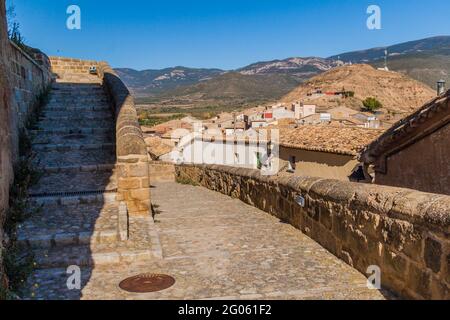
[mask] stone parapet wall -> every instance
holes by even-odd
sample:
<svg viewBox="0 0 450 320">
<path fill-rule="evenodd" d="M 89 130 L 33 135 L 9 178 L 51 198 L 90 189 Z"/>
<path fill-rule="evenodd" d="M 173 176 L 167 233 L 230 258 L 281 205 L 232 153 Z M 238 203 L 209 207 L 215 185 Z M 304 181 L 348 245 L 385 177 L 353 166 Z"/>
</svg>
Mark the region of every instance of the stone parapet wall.
<svg viewBox="0 0 450 320">
<path fill-rule="evenodd" d="M 171 182 L 175 181 L 175 166 L 173 163 L 160 161 L 150 161 L 149 166 L 149 172 L 151 179 L 152 182 Z"/>
<path fill-rule="evenodd" d="M 58 57 L 49 57 L 52 68 L 52 70 L 56 77 L 60 78 L 64 78 L 68 74 L 89 74 L 90 67 L 94 66 L 98 68 L 99 64 L 97 61 L 89 60 L 85 60 L 72 58 Z"/>
<path fill-rule="evenodd" d="M 99 77 L 103 78 L 103 86 L 108 93 L 113 107 L 116 118 L 116 140 L 118 193 L 120 201 L 124 201 L 127 205 L 128 211 L 131 216 L 148 215 L 151 207 L 150 194 L 149 157 L 141 129 L 138 122 L 138 118 L 135 106 L 134 99 L 126 86 L 110 66 L 104 62 L 99 62 L 98 67 Z"/>
<path fill-rule="evenodd" d="M 380 266 L 382 286 L 403 297 L 415 299 L 450 299 L 450 196 L 423 193 L 413 190 L 362 184 L 323 179 L 289 175 L 271 176 L 261 176 L 258 170 L 211 165 L 176 165 L 176 179 L 185 183 L 189 181 L 236 198 L 265 211 L 289 223 L 322 245 L 326 249 L 366 275 L 369 266 Z"/>
</svg>

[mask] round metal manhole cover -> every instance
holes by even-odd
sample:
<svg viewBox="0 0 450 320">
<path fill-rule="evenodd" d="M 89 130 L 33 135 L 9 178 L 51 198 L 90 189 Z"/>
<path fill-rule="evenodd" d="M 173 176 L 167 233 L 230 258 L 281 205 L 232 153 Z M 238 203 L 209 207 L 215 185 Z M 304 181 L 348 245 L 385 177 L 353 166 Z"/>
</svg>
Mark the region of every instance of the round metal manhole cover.
<svg viewBox="0 0 450 320">
<path fill-rule="evenodd" d="M 123 290 L 133 293 L 147 293 L 161 291 L 167 289 L 171 287 L 175 284 L 175 279 L 171 276 L 159 274 L 142 274 L 140 275 L 134 276 L 126 279 L 120 282 L 119 287 Z"/>
</svg>

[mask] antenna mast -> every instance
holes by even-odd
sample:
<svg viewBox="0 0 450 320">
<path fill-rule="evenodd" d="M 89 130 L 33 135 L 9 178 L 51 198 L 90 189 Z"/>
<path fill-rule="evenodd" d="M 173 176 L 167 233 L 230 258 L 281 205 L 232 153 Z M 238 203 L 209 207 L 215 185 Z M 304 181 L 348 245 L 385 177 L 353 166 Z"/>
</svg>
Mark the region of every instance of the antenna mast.
<svg viewBox="0 0 450 320">
<path fill-rule="evenodd" d="M 384 58 L 385 62 L 385 70 L 388 71 L 388 69 L 389 71 L 387 62 L 388 58 L 388 51 L 389 50 L 385 49 L 385 60 Z"/>
</svg>

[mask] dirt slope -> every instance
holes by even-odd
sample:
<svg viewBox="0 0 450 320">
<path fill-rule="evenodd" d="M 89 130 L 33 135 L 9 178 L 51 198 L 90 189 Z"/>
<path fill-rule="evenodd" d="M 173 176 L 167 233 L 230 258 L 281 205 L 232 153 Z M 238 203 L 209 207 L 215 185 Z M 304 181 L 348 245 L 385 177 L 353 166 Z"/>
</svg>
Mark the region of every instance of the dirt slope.
<svg viewBox="0 0 450 320">
<path fill-rule="evenodd" d="M 359 110 L 362 106 L 362 101 L 368 97 L 375 97 L 384 105 L 383 109 L 395 112 L 406 113 L 414 111 L 435 96 L 435 91 L 426 85 L 399 73 L 375 69 L 369 65 L 363 64 L 349 65 L 333 69 L 327 72 L 317 76 L 304 83 L 282 98 L 282 102 L 290 103 L 298 101 L 315 104 L 320 107 L 326 108 L 330 108 L 338 106 L 346 106 L 353 109 Z M 323 93 L 330 92 L 340 92 L 343 88 L 347 91 L 354 91 L 354 98 L 343 99 L 338 96 L 328 96 L 330 95 L 308 97 L 308 93 L 314 93 L 319 88 Z"/>
</svg>

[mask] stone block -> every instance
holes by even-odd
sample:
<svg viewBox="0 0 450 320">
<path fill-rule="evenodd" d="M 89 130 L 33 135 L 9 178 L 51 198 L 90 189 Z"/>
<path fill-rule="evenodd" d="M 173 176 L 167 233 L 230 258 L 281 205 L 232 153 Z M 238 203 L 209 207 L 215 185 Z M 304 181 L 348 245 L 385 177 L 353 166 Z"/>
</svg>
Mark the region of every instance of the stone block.
<svg viewBox="0 0 450 320">
<path fill-rule="evenodd" d="M 139 178 L 119 178 L 117 184 L 118 188 L 121 189 L 127 190 L 134 189 L 140 189 L 141 187 L 141 182 Z"/>
<path fill-rule="evenodd" d="M 322 204 L 320 207 L 320 223 L 328 230 L 332 230 L 332 219 L 333 213 L 332 209 L 327 206 L 326 204 Z"/>
<path fill-rule="evenodd" d="M 439 273 L 441 269 L 442 246 L 441 243 L 431 238 L 430 238 L 425 239 L 424 255 L 424 259 L 427 266 L 429 268 L 435 273 Z"/>
<path fill-rule="evenodd" d="M 140 189 L 130 190 L 130 193 L 131 199 L 140 200 L 149 200 L 150 198 L 150 191 L 147 187 L 147 189 Z"/>
<path fill-rule="evenodd" d="M 95 265 L 116 264 L 119 263 L 120 263 L 120 256 L 118 253 L 114 252 L 109 252 L 111 253 L 104 253 L 98 254 L 100 253 L 94 254 L 93 254 L 92 258 L 94 266 Z"/>
<path fill-rule="evenodd" d="M 407 281 L 407 285 L 411 290 L 419 295 L 425 299 L 431 299 L 431 273 L 425 270 L 415 263 L 411 263 L 410 265 L 408 277 Z"/>
<path fill-rule="evenodd" d="M 401 280 L 406 281 L 408 270 L 408 262 L 405 258 L 398 254 L 392 251 L 385 247 L 383 254 L 383 263 L 382 270 L 383 274 L 389 274 L 396 278 Z"/>
</svg>

